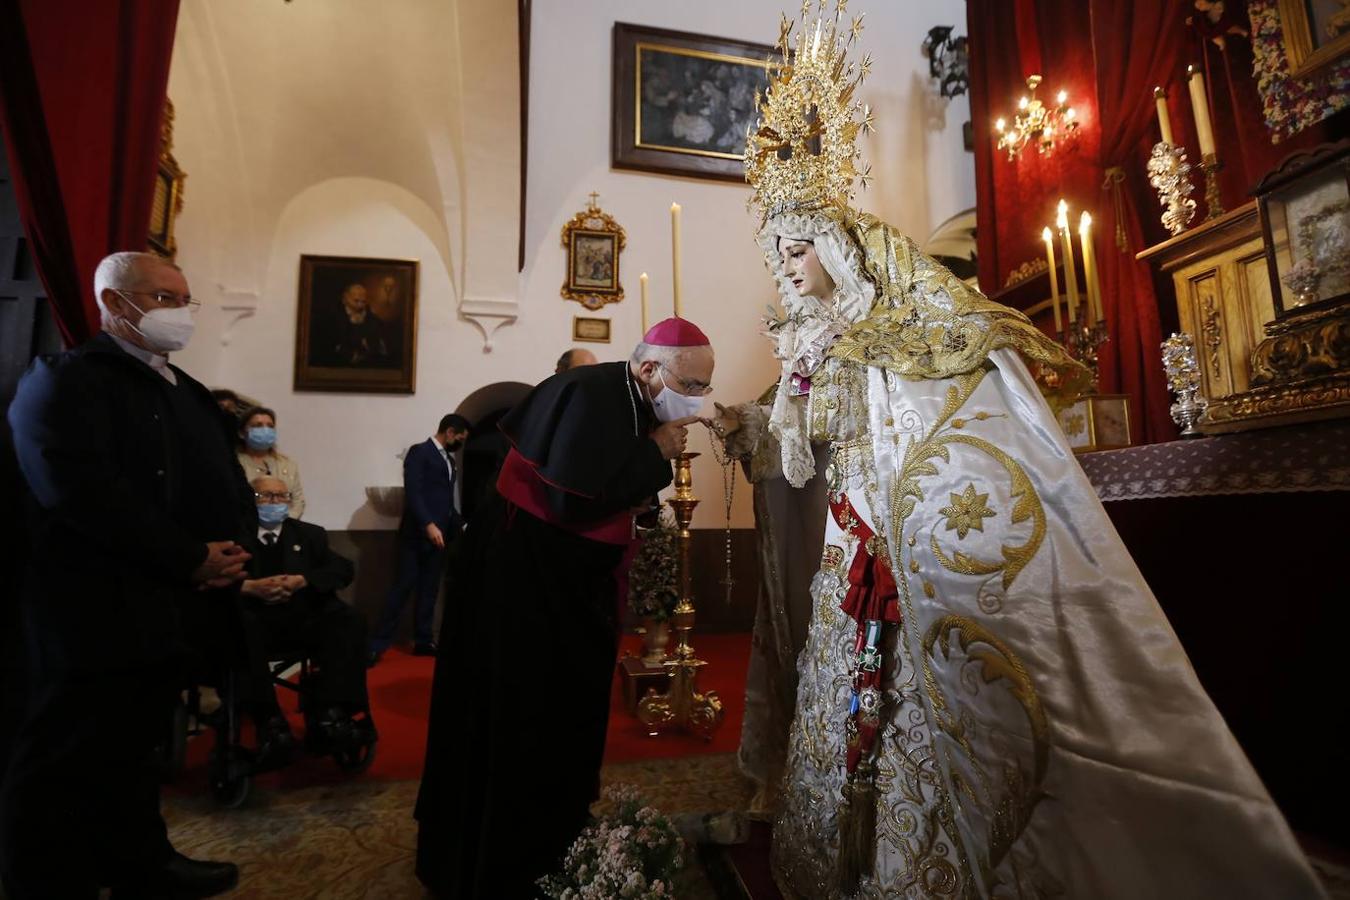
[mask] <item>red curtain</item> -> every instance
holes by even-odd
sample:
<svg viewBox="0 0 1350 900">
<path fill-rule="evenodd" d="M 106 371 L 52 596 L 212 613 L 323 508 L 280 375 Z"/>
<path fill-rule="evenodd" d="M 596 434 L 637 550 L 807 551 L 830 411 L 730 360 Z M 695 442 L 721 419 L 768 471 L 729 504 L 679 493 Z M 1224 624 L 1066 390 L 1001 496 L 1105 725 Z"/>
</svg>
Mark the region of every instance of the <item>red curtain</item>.
<svg viewBox="0 0 1350 900">
<path fill-rule="evenodd" d="M 1126 179 L 1117 190 L 1106 190 L 1099 208 L 1113 216 L 1101 216 L 1095 247 L 1099 259 L 1104 311 L 1111 339 L 1100 350 L 1103 389 L 1129 394 L 1134 408 L 1132 436 L 1136 442 L 1154 442 L 1174 438 L 1177 430 L 1168 413 L 1168 397 L 1159 348 L 1162 337 L 1158 302 L 1149 265 L 1135 260 L 1135 254 L 1147 246 L 1137 198 L 1150 196 L 1141 150 L 1156 142 L 1156 109 L 1152 93 L 1155 85 L 1170 85 L 1172 95 L 1182 92 L 1174 75 L 1183 63 L 1190 36 L 1181 26 L 1189 0 L 1119 0 L 1092 4 L 1091 33 L 1096 63 L 1096 80 L 1100 119 L 1100 172 L 1117 171 L 1117 177 Z M 1124 228 L 1125 247 L 1117 246 L 1112 217 Z"/>
<path fill-rule="evenodd" d="M 0 114 L 22 219 L 58 325 L 68 346 L 80 343 L 100 330 L 92 291 L 93 271 L 102 257 L 117 250 L 145 250 L 160 143 L 160 130 L 179 0 L 0 0 Z"/>
</svg>

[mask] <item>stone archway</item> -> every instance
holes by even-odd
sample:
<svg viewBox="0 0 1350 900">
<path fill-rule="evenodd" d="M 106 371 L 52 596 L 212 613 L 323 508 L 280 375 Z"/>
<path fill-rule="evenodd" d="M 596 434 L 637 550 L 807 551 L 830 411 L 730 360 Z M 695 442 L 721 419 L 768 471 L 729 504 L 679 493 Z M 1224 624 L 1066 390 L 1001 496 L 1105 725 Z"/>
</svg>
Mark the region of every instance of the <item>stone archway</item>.
<svg viewBox="0 0 1350 900">
<path fill-rule="evenodd" d="M 502 417 L 532 390 L 532 385 L 516 382 L 498 382 L 476 389 L 460 403 L 455 412 L 469 420 L 472 430 L 462 454 L 463 474 L 461 485 L 461 507 L 466 518 L 471 517 L 496 477 L 497 472 L 509 449 L 509 444 L 497 427 Z"/>
</svg>

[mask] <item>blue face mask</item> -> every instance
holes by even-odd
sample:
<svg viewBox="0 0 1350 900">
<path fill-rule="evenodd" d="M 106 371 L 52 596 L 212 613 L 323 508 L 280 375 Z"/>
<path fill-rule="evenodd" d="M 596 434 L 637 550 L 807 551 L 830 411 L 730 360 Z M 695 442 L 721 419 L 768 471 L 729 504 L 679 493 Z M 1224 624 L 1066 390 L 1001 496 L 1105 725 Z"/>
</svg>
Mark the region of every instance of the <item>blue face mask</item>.
<svg viewBox="0 0 1350 900">
<path fill-rule="evenodd" d="M 257 426 L 246 429 L 246 445 L 253 450 L 267 450 L 273 448 L 276 442 L 276 429 L 268 426 Z"/>
<path fill-rule="evenodd" d="M 287 517 L 290 505 L 286 503 L 267 503 L 257 505 L 258 518 L 261 525 L 270 529 L 282 524 Z"/>
</svg>

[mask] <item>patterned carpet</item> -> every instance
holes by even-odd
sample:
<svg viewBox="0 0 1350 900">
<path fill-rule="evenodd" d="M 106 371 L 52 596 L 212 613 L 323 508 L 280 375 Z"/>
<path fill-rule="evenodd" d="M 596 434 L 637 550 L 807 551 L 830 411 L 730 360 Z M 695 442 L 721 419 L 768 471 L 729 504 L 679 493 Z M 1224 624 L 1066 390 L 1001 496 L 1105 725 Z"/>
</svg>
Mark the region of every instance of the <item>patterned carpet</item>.
<svg viewBox="0 0 1350 900">
<path fill-rule="evenodd" d="M 240 887 L 228 896 L 241 900 L 284 900 L 361 898 L 401 900 L 426 896 L 415 877 L 413 866 L 416 832 L 411 814 L 418 783 L 356 781 L 284 791 L 257 790 L 243 810 L 217 810 L 206 795 L 165 796 L 165 814 L 175 848 L 194 858 L 231 860 L 241 865 Z M 602 772 L 603 783 L 625 782 L 636 785 L 648 802 L 667 813 L 745 810 L 751 794 L 748 783 L 738 775 L 732 753 L 607 765 Z M 692 852 L 676 889 L 681 900 L 711 900 L 717 896 Z"/>
</svg>

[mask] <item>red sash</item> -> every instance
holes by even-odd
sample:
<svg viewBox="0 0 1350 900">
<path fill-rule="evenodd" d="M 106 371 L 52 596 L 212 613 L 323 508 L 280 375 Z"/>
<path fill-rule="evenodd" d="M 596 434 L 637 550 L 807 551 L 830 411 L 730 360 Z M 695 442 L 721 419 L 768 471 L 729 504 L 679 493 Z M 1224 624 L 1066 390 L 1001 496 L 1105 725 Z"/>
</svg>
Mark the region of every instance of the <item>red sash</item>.
<svg viewBox="0 0 1350 900">
<path fill-rule="evenodd" d="M 549 485 L 534 466 L 513 447 L 503 464 L 497 482 L 497 490 L 506 499 L 521 509 L 541 520 L 590 540 L 617 545 L 628 545 L 633 538 L 633 516 L 626 510 L 597 521 L 586 523 L 572 523 L 560 521 L 550 507 L 548 495 Z"/>
</svg>

